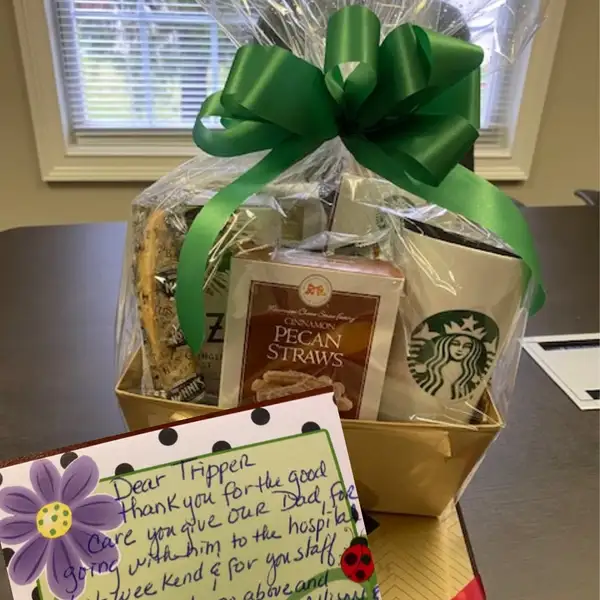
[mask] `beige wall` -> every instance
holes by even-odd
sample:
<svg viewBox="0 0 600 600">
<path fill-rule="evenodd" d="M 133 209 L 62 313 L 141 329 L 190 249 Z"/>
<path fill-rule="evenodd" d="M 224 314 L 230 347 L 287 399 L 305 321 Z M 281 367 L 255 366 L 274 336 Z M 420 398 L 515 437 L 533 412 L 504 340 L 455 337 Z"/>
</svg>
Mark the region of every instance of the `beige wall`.
<svg viewBox="0 0 600 600">
<path fill-rule="evenodd" d="M 512 195 L 527 204 L 563 204 L 576 203 L 571 191 L 579 187 L 599 188 L 598 171 L 599 158 L 598 139 L 599 123 L 598 70 L 598 0 L 569 0 L 565 15 L 531 177 L 527 183 L 502 186 Z M 0 0 L 0 73 L 3 86 L 0 122 L 0 229 L 24 225 L 127 219 L 130 202 L 142 186 L 138 184 L 118 185 L 44 184 L 40 178 L 11 0 Z M 576 65 L 581 61 L 585 64 L 588 76 L 582 78 Z"/>
<path fill-rule="evenodd" d="M 21 225 L 65 223 L 127 219 L 130 202 L 143 185 L 46 184 L 41 181 L 34 139 L 12 5 L 12 0 L 0 0 L 0 73 L 2 105 L 0 112 L 0 230 Z M 24 0 L 28 2 L 40 2 L 43 0 Z"/>
<path fill-rule="evenodd" d="M 599 115 L 600 111 L 599 82 L 599 0 L 568 0 L 544 110 L 530 177 L 524 184 L 511 184 L 501 186 L 505 191 L 525 204 L 538 205 L 555 205 L 577 203 L 572 194 L 575 189 L 600 189 L 600 151 L 599 133 L 600 129 Z"/>
</svg>

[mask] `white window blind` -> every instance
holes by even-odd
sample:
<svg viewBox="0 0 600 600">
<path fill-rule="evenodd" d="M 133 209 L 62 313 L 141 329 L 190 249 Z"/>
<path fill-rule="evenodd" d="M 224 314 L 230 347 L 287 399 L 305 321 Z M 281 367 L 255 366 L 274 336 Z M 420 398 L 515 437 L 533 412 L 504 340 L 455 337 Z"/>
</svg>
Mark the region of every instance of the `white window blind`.
<svg viewBox="0 0 600 600">
<path fill-rule="evenodd" d="M 206 96 L 222 87 L 236 49 L 211 17 L 200 8 L 195 0 L 53 0 L 57 45 L 62 63 L 62 84 L 71 133 L 76 136 L 103 135 L 107 133 L 189 132 L 202 102 Z M 511 79 L 510 68 L 486 77 L 486 70 L 496 71 L 491 50 L 498 41 L 491 26 L 496 16 L 492 10 L 469 24 L 473 39 L 487 51 L 482 86 L 482 143 L 498 145 L 504 133 L 510 107 Z M 460 0 L 450 0 L 459 8 Z"/>
<path fill-rule="evenodd" d="M 75 133 L 98 130 L 189 130 L 205 97 L 221 87 L 236 50 L 211 17 L 201 10 L 195 0 L 54 0 L 58 38 L 63 70 L 62 78 L 71 128 Z"/>
</svg>

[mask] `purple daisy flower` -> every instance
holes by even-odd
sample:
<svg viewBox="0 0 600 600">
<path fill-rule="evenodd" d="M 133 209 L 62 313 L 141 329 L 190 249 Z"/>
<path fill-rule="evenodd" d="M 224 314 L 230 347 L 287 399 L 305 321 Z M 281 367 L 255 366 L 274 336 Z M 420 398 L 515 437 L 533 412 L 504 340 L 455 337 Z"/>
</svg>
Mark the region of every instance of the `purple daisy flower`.
<svg viewBox="0 0 600 600">
<path fill-rule="evenodd" d="M 33 491 L 21 486 L 8 487 L 0 491 L 0 510 L 13 515 L 0 521 L 0 542 L 11 545 L 22 544 L 10 561 L 8 570 L 11 580 L 18 585 L 27 585 L 37 580 L 45 567 L 49 587 L 55 596 L 62 600 L 70 600 L 79 596 L 84 591 L 85 575 L 80 578 L 82 568 L 106 571 L 114 568 L 119 559 L 119 553 L 115 544 L 101 532 L 115 529 L 123 523 L 120 504 L 112 496 L 104 494 L 91 495 L 99 482 L 99 471 L 97 465 L 90 457 L 82 456 L 71 463 L 61 477 L 56 467 L 47 459 L 32 463 L 30 475 Z"/>
</svg>

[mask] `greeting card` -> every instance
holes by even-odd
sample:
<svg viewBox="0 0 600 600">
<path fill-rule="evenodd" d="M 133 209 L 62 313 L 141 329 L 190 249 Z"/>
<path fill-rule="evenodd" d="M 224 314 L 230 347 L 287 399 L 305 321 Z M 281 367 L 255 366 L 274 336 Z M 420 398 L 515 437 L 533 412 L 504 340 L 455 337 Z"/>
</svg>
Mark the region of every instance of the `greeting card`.
<svg viewBox="0 0 600 600">
<path fill-rule="evenodd" d="M 139 600 L 147 598 L 170 600 L 263 600 L 280 597 L 290 600 L 379 599 L 374 567 L 332 390 L 307 397 L 264 404 L 103 440 L 0 467 L 0 536 L 14 600 Z"/>
</svg>

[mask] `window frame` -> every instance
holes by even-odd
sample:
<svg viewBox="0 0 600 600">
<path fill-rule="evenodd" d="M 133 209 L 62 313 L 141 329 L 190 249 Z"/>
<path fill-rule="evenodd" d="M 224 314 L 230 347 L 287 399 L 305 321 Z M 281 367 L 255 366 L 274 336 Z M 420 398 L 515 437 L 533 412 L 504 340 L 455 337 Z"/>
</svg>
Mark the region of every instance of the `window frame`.
<svg viewBox="0 0 600 600">
<path fill-rule="evenodd" d="M 191 135 L 177 135 L 170 131 L 146 133 L 124 131 L 118 134 L 85 136 L 80 134 L 76 139 L 69 132 L 61 82 L 61 62 L 55 40 L 52 0 L 13 0 L 24 71 L 42 181 L 50 182 L 152 182 L 200 152 L 193 144 Z M 518 90 L 511 108 L 508 136 L 508 147 L 492 147 L 483 144 L 475 149 L 476 172 L 490 181 L 525 181 L 529 176 L 560 31 L 566 0 L 553 0 L 545 21 L 527 50 L 521 57 L 512 73 L 514 89 Z"/>
</svg>

